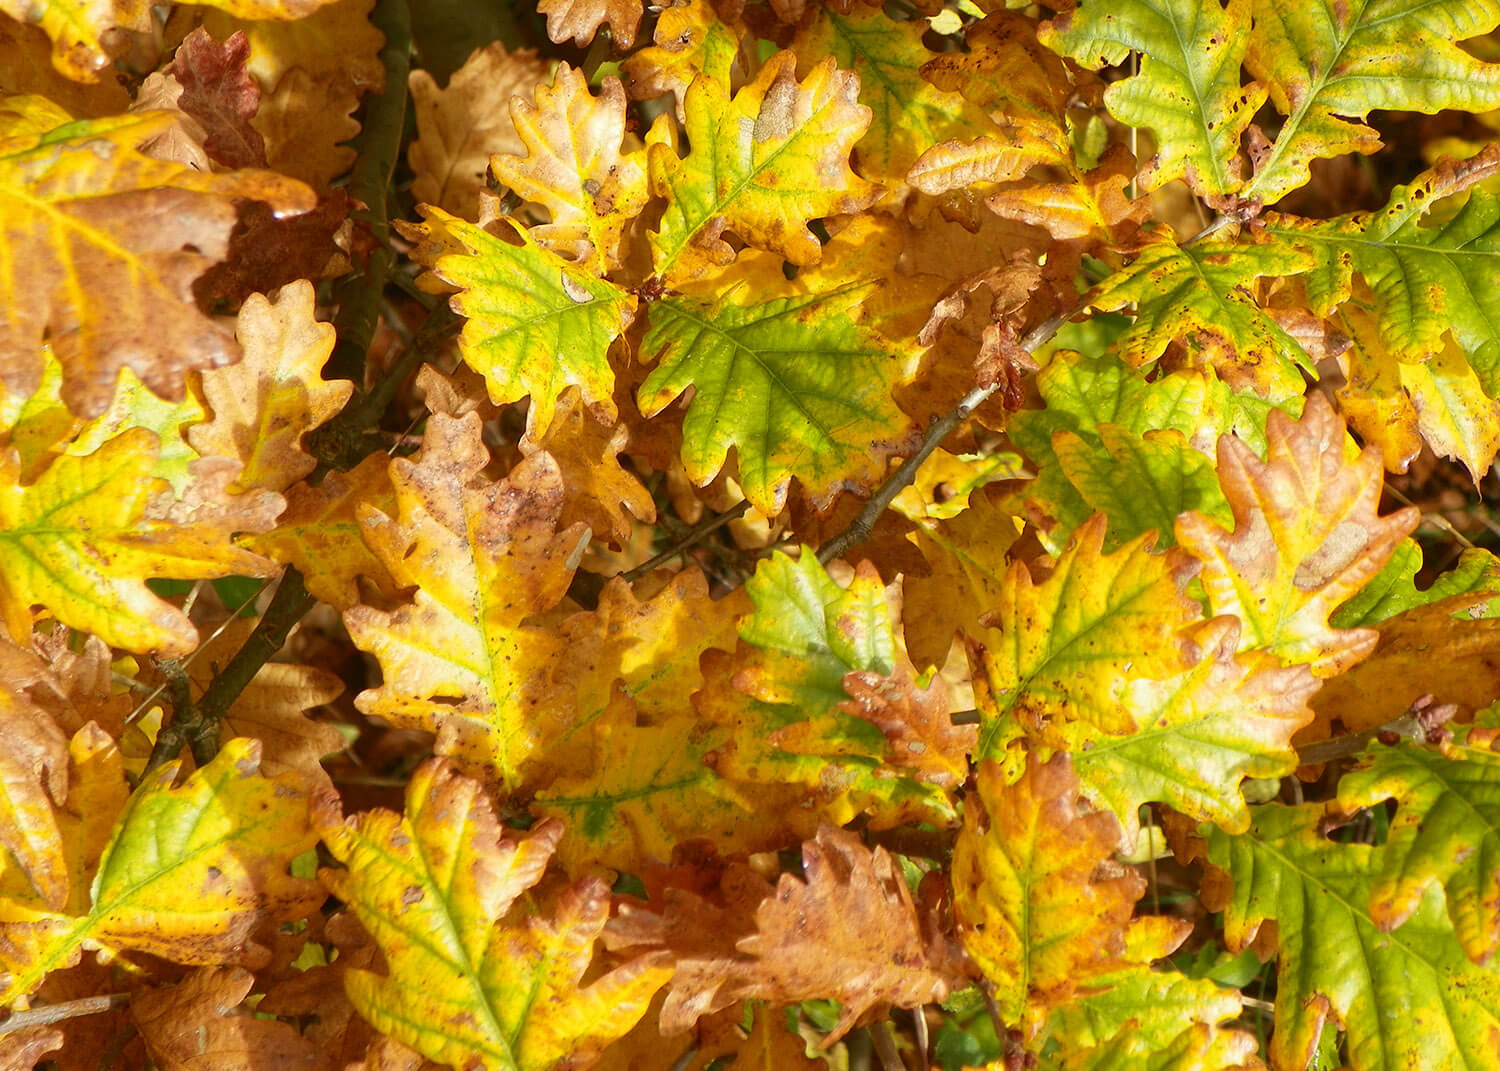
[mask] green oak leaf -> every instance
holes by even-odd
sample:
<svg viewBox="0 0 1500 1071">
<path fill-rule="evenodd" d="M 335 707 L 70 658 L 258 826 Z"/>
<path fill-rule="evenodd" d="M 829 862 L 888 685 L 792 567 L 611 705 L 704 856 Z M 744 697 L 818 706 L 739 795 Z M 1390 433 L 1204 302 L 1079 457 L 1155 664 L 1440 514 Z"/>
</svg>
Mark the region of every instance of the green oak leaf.
<svg viewBox="0 0 1500 1071">
<path fill-rule="evenodd" d="M 874 334 L 858 325 L 852 312 L 872 290 L 869 284 L 853 284 L 830 292 L 755 303 L 747 288 L 739 288 L 714 303 L 683 295 L 653 304 L 641 356 L 658 364 L 639 389 L 638 402 L 644 415 L 654 416 L 690 387 L 694 391 L 684 422 L 682 458 L 689 477 L 701 485 L 716 477 L 733 446 L 738 452 L 739 482 L 753 506 L 771 515 L 782 510 L 789 482 L 795 475 L 815 502 L 829 502 L 840 490 L 869 486 L 885 473 L 885 459 L 905 430 L 906 420 L 890 396 L 901 369 Z"/>
<path fill-rule="evenodd" d="M 1354 6 L 1322 0 L 1293 3 L 1251 0 L 1252 25 L 1243 61 L 1268 92 L 1272 103 L 1286 118 L 1277 137 L 1256 162 L 1256 173 L 1240 195 L 1269 205 L 1309 181 L 1311 161 L 1377 151 L 1382 144 L 1375 130 L 1361 121 L 1374 109 L 1432 114 L 1447 110 L 1481 112 L 1500 107 L 1500 64 L 1483 63 L 1454 42 L 1485 35 L 1500 24 L 1500 4 L 1467 0 L 1398 0 Z"/>
<path fill-rule="evenodd" d="M 510 225 L 522 244 L 514 244 L 432 206 L 423 206 L 426 223 L 415 229 L 444 249 L 463 248 L 465 252 L 444 252 L 429 265 L 440 279 L 461 289 L 452 304 L 467 319 L 458 345 L 465 362 L 485 377 L 490 399 L 499 405 L 531 396 L 526 436 L 539 441 L 552 422 L 556 400 L 568 386 L 575 386 L 601 423 L 612 423 L 618 414 L 613 399 L 614 373 L 607 356 L 611 344 L 629 326 L 635 314 L 636 298 L 621 288 L 538 246 L 525 229 Z"/>
<path fill-rule="evenodd" d="M 1404 925 L 1421 904 L 1430 885 L 1441 884 L 1458 941 L 1472 962 L 1484 964 L 1500 946 L 1500 754 L 1495 749 L 1500 708 L 1490 707 L 1471 724 L 1452 726 L 1453 738 L 1439 751 L 1404 742 L 1392 747 L 1375 744 L 1365 753 L 1370 765 L 1340 780 L 1338 800 L 1347 809 L 1377 806 L 1392 798 L 1399 802 L 1382 855 L 1383 867 L 1370 895 L 1369 913 L 1384 930 Z"/>
<path fill-rule="evenodd" d="M 1113 83 L 1104 95 L 1110 114 L 1129 126 L 1151 128 L 1158 145 L 1156 159 L 1141 173 L 1142 185 L 1149 190 L 1181 177 L 1201 196 L 1234 194 L 1244 182 L 1237 165 L 1240 137 L 1265 98 L 1266 90 L 1255 84 L 1241 86 L 1240 70 L 1248 42 L 1251 0 L 1231 0 L 1226 8 L 1185 0 L 1086 0 L 1077 9 L 1042 26 L 1038 36 L 1045 45 L 1091 69 L 1121 64 L 1132 50 L 1143 54 L 1138 74 Z"/>
<path fill-rule="evenodd" d="M 1265 922 L 1275 921 L 1279 955 L 1271 1061 L 1274 1067 L 1306 1067 L 1331 1016 L 1337 1016 L 1346 1033 L 1347 1064 L 1355 1071 L 1434 1071 L 1476 1066 L 1476 1054 L 1494 1054 L 1500 1035 L 1500 973 L 1476 967 L 1465 955 L 1445 912 L 1441 887 L 1430 884 L 1404 925 L 1387 933 L 1368 906 L 1393 849 L 1335 842 L 1322 830 L 1329 813 L 1323 805 L 1284 806 L 1272 804 L 1257 808 L 1250 830 L 1235 837 L 1213 828 L 1208 831 L 1209 859 L 1232 878 L 1233 890 L 1225 909 L 1225 933 L 1231 951 L 1247 947 Z"/>
</svg>

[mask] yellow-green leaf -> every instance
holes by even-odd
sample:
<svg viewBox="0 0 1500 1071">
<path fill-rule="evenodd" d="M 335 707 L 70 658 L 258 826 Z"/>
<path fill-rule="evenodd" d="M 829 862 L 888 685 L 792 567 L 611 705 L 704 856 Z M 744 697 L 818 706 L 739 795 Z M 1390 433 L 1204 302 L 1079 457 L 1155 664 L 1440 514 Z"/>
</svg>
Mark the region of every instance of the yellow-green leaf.
<svg viewBox="0 0 1500 1071">
<path fill-rule="evenodd" d="M 722 237 L 726 229 L 754 247 L 771 251 L 800 266 L 818 262 L 822 251 L 807 225 L 810 219 L 860 211 L 875 199 L 876 189 L 848 169 L 849 152 L 868 126 L 871 112 L 857 101 L 859 77 L 838 69 L 831 56 L 814 66 L 800 83 L 795 76 L 796 55 L 781 51 L 768 62 L 755 79 L 730 98 L 727 85 L 704 73 L 694 80 L 684 102 L 689 155 L 682 159 L 669 145 L 652 145 L 648 155 L 653 190 L 669 202 L 652 241 L 654 270 L 669 282 L 687 281 L 734 260 L 735 251 Z"/>
<path fill-rule="evenodd" d="M 451 302 L 467 319 L 459 344 L 466 363 L 485 376 L 491 400 L 500 405 L 530 396 L 527 437 L 535 440 L 547 433 L 559 395 L 570 385 L 579 387 L 584 400 L 603 423 L 613 423 L 617 413 L 612 393 L 615 376 L 608 360 L 608 349 L 635 317 L 636 297 L 538 245 L 524 228 L 509 226 L 522 242 L 517 246 L 429 205 L 423 211 L 428 222 L 414 229 L 439 246 L 464 249 L 439 256 L 430 265 L 438 277 L 462 290 Z"/>
<path fill-rule="evenodd" d="M 185 654 L 197 644 L 197 632 L 182 611 L 151 594 L 144 582 L 147 577 L 202 578 L 275 575 L 274 563 L 231 544 L 228 531 L 211 520 L 187 526 L 147 517 L 147 504 L 167 484 L 152 477 L 158 453 L 155 433 L 135 427 L 114 438 L 86 457 L 58 456 L 31 484 L 21 484 L 15 451 L 0 452 L 0 610 L 16 642 L 26 642 L 32 628 L 32 606 L 40 604 L 66 624 L 93 632 L 110 644 L 138 652 L 156 650 L 169 657 Z"/>
<path fill-rule="evenodd" d="M 266 778 L 259 773 L 260 742 L 240 737 L 226 742 L 214 761 L 172 789 L 181 764 L 171 763 L 148 774 L 132 795 L 99 862 L 89 913 L 77 917 L 30 909 L 11 901 L 0 901 L 0 919 L 8 938 L 0 947 L 0 967 L 6 971 L 0 1005 L 32 991 L 52 971 L 76 963 L 82 951 L 91 947 L 115 953 L 143 952 L 188 965 L 242 965 L 258 969 L 270 959 L 268 951 L 254 941 L 266 925 L 303 917 L 325 898 L 317 883 L 289 875 L 290 862 L 317 842 L 307 814 L 307 800 L 292 778 Z"/>
<path fill-rule="evenodd" d="M 540 881 L 563 829 L 560 822 L 546 820 L 517 842 L 500 824 L 479 783 L 457 776 L 435 759 L 417 770 L 408 784 L 406 815 L 379 809 L 345 820 L 333 799 L 320 799 L 315 816 L 328 849 L 346 870 L 320 870 L 320 877 L 372 933 L 384 956 L 387 974 L 352 969 L 345 976 L 345 989 L 356 1008 L 375 1028 L 435 1061 L 455 1067 L 521 1071 L 548 1071 L 566 1057 L 580 1067 L 612 1040 L 629 1032 L 673 970 L 664 954 L 640 956 L 581 985 L 609 911 L 609 888 L 597 877 L 587 878 L 561 892 L 548 916 L 527 909 L 501 923 L 513 906 Z"/>
</svg>

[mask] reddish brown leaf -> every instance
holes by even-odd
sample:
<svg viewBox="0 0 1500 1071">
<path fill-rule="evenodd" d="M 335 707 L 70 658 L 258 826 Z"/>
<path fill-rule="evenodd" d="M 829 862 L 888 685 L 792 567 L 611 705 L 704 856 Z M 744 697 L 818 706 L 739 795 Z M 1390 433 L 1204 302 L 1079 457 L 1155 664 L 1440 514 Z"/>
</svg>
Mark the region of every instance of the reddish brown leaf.
<svg viewBox="0 0 1500 1071">
<path fill-rule="evenodd" d="M 204 149 L 213 161 L 227 168 L 263 167 L 267 164 L 263 137 L 249 124 L 260 104 L 260 88 L 248 75 L 245 66 L 251 48 L 244 31 L 237 31 L 221 44 L 214 41 L 208 31 L 200 27 L 187 36 L 178 50 L 170 69 L 183 89 L 177 105 L 198 122 L 205 132 Z"/>
</svg>

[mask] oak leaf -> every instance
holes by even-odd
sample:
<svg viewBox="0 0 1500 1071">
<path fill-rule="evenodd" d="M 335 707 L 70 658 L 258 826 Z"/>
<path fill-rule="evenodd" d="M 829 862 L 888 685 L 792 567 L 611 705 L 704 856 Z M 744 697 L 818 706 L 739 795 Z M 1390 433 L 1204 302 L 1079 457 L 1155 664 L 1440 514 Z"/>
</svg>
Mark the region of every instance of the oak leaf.
<svg viewBox="0 0 1500 1071">
<path fill-rule="evenodd" d="M 409 77 L 419 137 L 408 148 L 408 159 L 413 172 L 412 195 L 418 202 L 436 205 L 462 219 L 478 218 L 480 192 L 486 189 L 486 175 L 491 154 L 519 151 L 523 146 L 508 112 L 511 99 L 541 79 L 546 67 L 533 50 L 508 51 L 503 43 L 497 41 L 474 51 L 441 89 L 427 70 L 414 70 Z"/>
<path fill-rule="evenodd" d="M 539 0 L 537 11 L 546 17 L 549 38 L 555 43 L 563 43 L 571 38 L 578 45 L 585 45 L 592 41 L 600 26 L 607 22 L 610 26 L 612 42 L 617 50 L 623 51 L 632 48 L 643 9 L 642 0 Z"/>
<path fill-rule="evenodd" d="M 1210 829 L 1208 859 L 1229 873 L 1233 889 L 1223 902 L 1225 943 L 1235 952 L 1251 944 L 1266 922 L 1274 920 L 1278 961 L 1275 1024 L 1268 1051 L 1274 1068 L 1305 1066 L 1331 1016 L 1344 1029 L 1348 1065 L 1357 1071 L 1401 1066 L 1427 1071 L 1462 1064 L 1470 1053 L 1493 1052 L 1500 1043 L 1500 984 L 1494 971 L 1479 969 L 1467 959 L 1445 915 L 1440 888 L 1430 885 L 1407 921 L 1395 932 L 1384 933 L 1371 912 L 1371 894 L 1392 849 L 1334 842 L 1326 835 L 1328 808 L 1317 803 L 1294 807 L 1271 804 L 1260 807 L 1249 831 L 1235 837 Z"/>
<path fill-rule="evenodd" d="M 1430 884 L 1440 884 L 1457 939 L 1470 961 L 1483 966 L 1500 947 L 1500 795 L 1500 755 L 1496 749 L 1496 712 L 1492 707 L 1471 724 L 1452 726 L 1452 738 L 1436 751 L 1405 742 L 1392 747 L 1373 745 L 1366 753 L 1367 765 L 1339 781 L 1339 805 L 1352 809 L 1377 806 L 1393 798 L 1398 804 L 1383 852 L 1383 867 L 1371 891 L 1368 908 L 1371 918 L 1382 931 L 1397 930 L 1418 911 Z"/>
<path fill-rule="evenodd" d="M 17 642 L 24 642 L 32 628 L 32 605 L 42 604 L 62 622 L 94 632 L 113 645 L 140 652 L 155 649 L 170 657 L 187 653 L 196 645 L 198 635 L 184 613 L 151 593 L 143 582 L 147 577 L 206 578 L 235 575 L 270 576 L 276 571 L 271 563 L 229 542 L 233 530 L 207 517 L 195 527 L 152 518 L 147 510 L 165 483 L 152 477 L 157 450 L 155 433 L 135 427 L 120 434 L 86 457 L 58 456 L 30 485 L 18 480 L 18 458 L 12 449 L 0 457 L 0 601 L 8 629 Z"/>
<path fill-rule="evenodd" d="M 254 975 L 240 968 L 205 968 L 194 972 L 175 986 L 145 991 L 131 1001 L 132 1020 L 139 1029 L 152 1059 L 163 1071 L 227 1071 L 263 1060 L 278 1067 L 317 1070 L 328 1065 L 317 1049 L 290 1024 L 252 1014 L 235 1014 L 255 982 Z"/>
<path fill-rule="evenodd" d="M 1242 195 L 1269 204 L 1310 180 L 1310 163 L 1351 153 L 1370 154 L 1382 147 L 1378 132 L 1362 121 L 1375 109 L 1432 114 L 1446 109 L 1481 112 L 1500 106 L 1500 64 L 1482 62 L 1464 50 L 1456 41 L 1488 33 L 1500 22 L 1500 12 L 1488 7 L 1478 9 L 1450 0 L 1431 8 L 1402 4 L 1387 10 L 1349 12 L 1321 0 L 1291 7 L 1253 0 L 1253 23 L 1243 61 L 1249 71 L 1268 90 L 1271 103 L 1287 118 L 1274 142 L 1257 153 L 1255 173 Z"/>
<path fill-rule="evenodd" d="M 611 343 L 625 331 L 636 313 L 636 296 L 539 246 L 527 230 L 504 225 L 522 240 L 517 246 L 433 207 L 423 209 L 427 223 L 407 227 L 407 232 L 432 244 L 433 250 L 462 248 L 464 252 L 448 252 L 428 262 L 437 277 L 462 291 L 452 299 L 453 308 L 467 318 L 459 345 L 466 362 L 485 376 L 492 402 L 502 404 L 530 396 L 526 435 L 533 441 L 545 434 L 552 421 L 557 397 L 573 385 L 602 424 L 613 424 L 617 411 L 613 397 L 614 373 L 607 356 Z"/>
<path fill-rule="evenodd" d="M 626 128 L 626 94 L 617 78 L 605 79 L 598 98 L 592 96 L 583 73 L 564 64 L 556 69 L 550 86 L 537 81 L 534 104 L 520 96 L 510 102 L 510 114 L 518 143 L 517 152 L 492 156 L 490 167 L 497 181 L 548 212 L 549 221 L 529 229 L 537 244 L 599 274 L 621 267 L 623 234 L 648 202 L 646 158 L 640 151 L 622 152 Z"/>
<path fill-rule="evenodd" d="M 724 735 L 683 710 L 649 721 L 640 717 L 633 702 L 618 696 L 608 708 L 592 719 L 588 727 L 592 748 L 585 765 L 580 763 L 537 794 L 536 811 L 566 820 L 567 831 L 558 849 L 558 860 L 569 874 L 587 873 L 590 867 L 602 865 L 633 873 L 670 858 L 676 846 L 711 832 L 714 843 L 726 851 L 765 852 L 794 842 L 814 825 L 817 816 L 799 806 L 805 793 L 792 786 L 751 784 L 717 772 L 710 763 Z"/>
<path fill-rule="evenodd" d="M 898 651 L 887 593 L 875 569 L 863 562 L 847 589 L 837 585 L 808 549 L 795 561 L 781 554 L 764 560 L 746 586 L 756 611 L 741 621 L 736 652 L 710 651 L 703 657 L 704 687 L 693 696 L 700 719 L 728 731 L 709 760 L 721 775 L 748 783 L 804 785 L 810 804 L 839 824 L 864 809 L 879 827 L 910 820 L 944 823 L 953 818 L 953 801 L 943 786 L 956 783 L 970 739 L 965 733 L 944 733 L 933 723 L 941 718 L 934 708 L 952 700 L 940 685 L 916 702 L 922 721 L 911 726 L 874 698 L 880 687 L 909 691 L 914 672 Z M 949 749 L 922 762 L 899 749 L 924 727 L 932 742 Z"/>
<path fill-rule="evenodd" d="M 620 456 L 626 449 L 631 431 L 623 424 L 603 425 L 584 409 L 579 390 L 570 387 L 563 392 L 548 431 L 535 444 L 521 443 L 522 453 L 546 452 L 556 462 L 570 494 L 558 523 L 565 526 L 578 522 L 587 524 L 597 537 L 622 546 L 632 530 L 634 521 L 652 524 L 656 519 L 655 503 L 640 480 L 620 465 Z"/>
<path fill-rule="evenodd" d="M 793 264 L 806 265 L 820 260 L 820 244 L 806 225 L 811 218 L 861 211 L 876 198 L 876 189 L 848 168 L 848 153 L 869 125 L 870 110 L 857 102 L 858 77 L 838 69 L 830 56 L 797 81 L 794 53 L 782 51 L 768 61 L 754 80 L 731 97 L 726 85 L 707 73 L 697 76 L 684 98 L 685 130 L 691 149 L 684 159 L 669 145 L 651 145 L 648 157 L 653 192 L 669 201 L 652 241 L 654 270 L 669 284 L 693 279 L 734 260 L 735 251 L 722 237 L 727 229 L 751 246 L 780 254 Z"/>
<path fill-rule="evenodd" d="M 1146 887 L 1144 879 L 1130 869 L 1107 866 L 1119 841 L 1119 824 L 1106 812 L 1081 812 L 1077 803 L 1079 787 L 1067 755 L 1058 755 L 1045 764 L 1031 759 L 1018 783 L 1007 785 L 1000 765 L 988 762 L 979 767 L 976 798 L 971 798 L 955 848 L 951 873 L 957 934 L 966 951 L 989 980 L 1004 1023 L 1031 1035 L 1037 1031 L 1041 1012 L 1073 1001 L 1094 977 L 1125 965 L 1126 937 L 1135 904 Z"/>
<path fill-rule="evenodd" d="M 170 787 L 181 765 L 171 762 L 146 775 L 131 797 L 99 862 L 87 912 L 76 916 L 31 908 L 13 901 L 0 901 L 0 965 L 4 970 L 0 1002 L 29 994 L 51 971 L 74 964 L 87 947 L 113 954 L 141 952 L 189 965 L 264 965 L 269 951 L 254 940 L 265 925 L 303 917 L 324 899 L 317 884 L 288 874 L 289 862 L 317 842 L 308 822 L 306 797 L 285 780 L 259 775 L 259 742 L 242 738 L 225 742 L 217 758 L 176 788 Z M 194 889 L 194 897 L 184 899 L 183 889 Z"/>
<path fill-rule="evenodd" d="M 1417 524 L 1418 515 L 1411 507 L 1383 517 L 1377 514 L 1382 481 L 1377 449 L 1369 447 L 1353 462 L 1344 459 L 1345 429 L 1322 394 L 1311 395 L 1300 422 L 1277 410 L 1267 418 L 1267 458 L 1262 462 L 1246 444 L 1230 435 L 1220 439 L 1217 466 L 1221 486 L 1234 514 L 1232 533 L 1195 513 L 1177 519 L 1177 542 L 1204 563 L 1200 576 L 1211 613 L 1237 615 L 1244 626 L 1240 645 L 1267 650 L 1285 663 L 1304 663 L 1319 677 L 1333 677 L 1368 655 L 1378 640 L 1374 631 L 1333 629 L 1328 616 L 1376 574 L 1397 545 Z"/>
<path fill-rule="evenodd" d="M 651 99 L 670 92 L 674 94 L 678 118 L 682 118 L 687 89 L 700 73 L 727 87 L 749 44 L 742 39 L 746 32 L 736 19 L 724 20 L 709 0 L 682 0 L 665 7 L 659 15 L 653 35 L 654 45 L 640 50 L 624 60 L 621 69 L 629 95 L 636 100 Z"/>
<path fill-rule="evenodd" d="M 266 163 L 264 140 L 250 123 L 259 106 L 261 89 L 248 75 L 244 66 L 250 50 L 249 40 L 241 30 L 216 43 L 208 32 L 200 28 L 187 35 L 179 47 L 169 70 L 183 89 L 176 106 L 197 121 L 204 132 L 203 149 L 214 162 L 226 168 L 264 167 Z"/>
<path fill-rule="evenodd" d="M 213 413 L 211 421 L 190 428 L 186 437 L 200 455 L 237 459 L 244 465 L 235 482 L 238 487 L 282 491 L 313 471 L 318 462 L 301 447 L 302 437 L 337 414 L 353 394 L 354 384 L 346 380 L 324 381 L 321 371 L 336 342 L 333 325 L 315 320 L 315 294 L 311 282 L 302 279 L 283 288 L 273 302 L 263 295 L 252 295 L 239 310 L 236 333 L 244 356 L 233 366 L 205 371 L 201 376 L 203 395 Z"/>
<path fill-rule="evenodd" d="M 330 472 L 316 488 L 302 481 L 286 489 L 287 507 L 272 530 L 245 538 L 246 547 L 275 561 L 295 566 L 303 574 L 308 590 L 321 601 L 343 612 L 362 602 L 359 581 L 363 577 L 381 594 L 393 600 L 399 592 L 387 569 L 361 538 L 360 511 L 369 508 L 389 515 L 397 510 L 389 471 L 390 459 L 378 452 L 367 457 L 348 473 Z"/>
<path fill-rule="evenodd" d="M 438 733 L 437 750 L 510 787 L 520 783 L 522 767 L 538 746 L 572 724 L 567 710 L 542 708 L 542 677 L 565 649 L 562 637 L 524 621 L 560 602 L 589 533 L 580 525 L 558 532 L 556 521 L 564 493 L 556 465 L 546 454 L 536 454 L 519 464 L 503 482 L 489 482 L 482 473 L 490 458 L 481 440 L 477 413 L 460 420 L 433 414 L 417 460 L 399 459 L 390 462 L 398 513 L 394 519 L 368 506 L 359 511 L 363 537 L 398 585 L 418 587 L 412 603 L 392 613 L 357 605 L 343 615 L 356 646 L 373 654 L 382 664 L 385 683 L 358 695 L 358 709 L 396 725 Z"/>
<path fill-rule="evenodd" d="M 1285 239 L 1235 243 L 1207 241 L 1186 249 L 1166 239 L 1147 244 L 1127 269 L 1113 274 L 1090 294 L 1090 305 L 1105 312 L 1137 304 L 1136 317 L 1118 342 L 1118 352 L 1126 363 L 1138 368 L 1156 361 L 1173 340 L 1181 340 L 1191 365 L 1212 367 L 1233 390 L 1250 391 L 1280 405 L 1304 392 L 1303 369 L 1312 370 L 1313 362 L 1301 346 L 1248 291 L 1259 277 L 1291 277 L 1311 270 L 1317 262 L 1310 253 Z"/>
<path fill-rule="evenodd" d="M 362 970 L 345 974 L 346 991 L 361 1015 L 381 1031 L 432 1059 L 455 1066 L 544 1071 L 566 1058 L 580 1066 L 635 1024 L 672 971 L 665 955 L 641 955 L 581 985 L 609 911 L 609 888 L 598 878 L 586 878 L 561 892 L 550 915 L 532 913 L 506 918 L 513 905 L 539 882 L 562 833 L 561 822 L 543 821 L 520 842 L 506 835 L 479 783 L 456 775 L 434 759 L 415 772 L 408 786 L 406 815 L 378 809 L 345 820 L 331 793 L 315 800 L 315 820 L 332 855 L 348 869 L 319 871 L 322 881 L 356 913 L 378 942 L 388 967 L 385 976 Z"/>
<path fill-rule="evenodd" d="M 661 916 L 626 910 L 608 932 L 611 947 L 664 947 L 674 951 L 677 967 L 659 1020 L 663 1034 L 687 1030 L 698 1018 L 748 998 L 783 1004 L 809 999 L 837 998 L 843 1012 L 823 1043 L 831 1046 L 872 1009 L 885 1005 L 911 1007 L 941 1001 L 968 973 L 954 945 L 921 916 L 894 858 L 882 848 L 867 849 L 856 835 L 825 825 L 802 846 L 803 879 L 783 874 L 774 889 L 762 882 L 759 906 L 754 909 L 753 928 L 739 937 L 728 923 L 738 912 L 718 910 L 691 893 L 681 890 Z M 740 900 L 756 886 L 752 877 Z"/>
<path fill-rule="evenodd" d="M 875 9 L 845 15 L 820 7 L 817 16 L 801 29 L 792 47 L 803 60 L 804 71 L 812 65 L 804 57 L 830 56 L 859 79 L 861 101 L 872 113 L 871 126 L 855 147 L 856 159 L 865 177 L 884 182 L 912 181 L 906 175 L 918 158 L 940 141 L 1001 133 L 984 108 L 968 99 L 951 85 L 940 88 L 925 77 L 924 65 L 936 57 L 921 41 L 926 25 L 920 20 L 894 21 Z M 913 181 L 926 192 L 936 192 Z"/>
<path fill-rule="evenodd" d="M 30 686 L 44 682 L 49 675 L 41 660 L 30 652 L 0 640 L 0 720 L 7 746 L 0 750 L 0 848 L 5 853 L 0 865 L 0 895 L 35 903 L 48 910 L 62 909 L 68 901 L 68 869 L 54 808 L 68 797 L 68 738 L 52 716 L 26 693 Z"/>
<path fill-rule="evenodd" d="M 1204 9 L 1190 0 L 1128 0 L 1112 3 L 1088 0 L 1039 28 L 1041 42 L 1090 69 L 1119 64 L 1134 50 L 1142 55 L 1138 73 L 1112 84 L 1104 94 L 1105 106 L 1124 124 L 1153 129 L 1158 151 L 1141 176 L 1148 191 L 1181 177 L 1201 196 L 1231 195 L 1244 184 L 1238 154 L 1240 138 L 1268 93 L 1265 87 L 1254 82 L 1242 87 L 1240 73 L 1250 38 L 1251 0 L 1232 0 L 1226 8 Z"/>
<path fill-rule="evenodd" d="M 1151 536 L 1142 537 L 1110 555 L 1101 552 L 1105 531 L 1104 519 L 1097 515 L 1080 528 L 1045 580 L 1037 583 L 1021 561 L 1011 563 L 1000 600 L 986 620 L 1001 633 L 984 635 L 971 644 L 976 703 L 982 715 L 977 757 L 998 758 L 1009 742 L 1023 735 L 1034 742 L 1061 749 L 1072 748 L 1071 736 L 1080 731 L 1106 736 L 1126 736 L 1141 727 L 1123 699 L 1132 680 L 1164 680 L 1176 677 L 1185 669 L 1178 641 L 1180 630 L 1200 620 L 1202 610 L 1179 590 L 1190 564 L 1182 553 L 1150 554 Z"/>
<path fill-rule="evenodd" d="M 92 417 L 106 408 L 121 367 L 131 367 L 156 394 L 180 400 L 186 371 L 231 362 L 239 353 L 226 328 L 200 313 L 192 297 L 192 281 L 224 256 L 235 217 L 234 197 L 265 201 L 283 214 L 309 210 L 314 203 L 303 184 L 269 172 L 204 173 L 144 156 L 134 146 L 166 130 L 174 118 L 160 111 L 77 122 L 40 98 L 9 98 L 0 109 L 0 143 L 5 147 L 0 182 L 6 208 L 0 215 L 0 232 L 13 258 L 29 265 L 25 273 L 12 275 L 0 327 L 0 376 L 14 389 L 29 393 L 41 379 L 40 342 L 47 336 L 64 370 L 63 399 L 75 412 Z"/>
<path fill-rule="evenodd" d="M 901 445 L 908 423 L 890 397 L 890 387 L 902 370 L 876 335 L 856 322 L 854 310 L 871 293 L 869 284 L 849 284 L 834 290 L 760 302 L 752 292 L 734 292 L 713 303 L 684 296 L 664 299 L 650 309 L 650 327 L 642 344 L 642 356 L 656 365 L 636 393 L 642 414 L 653 417 L 686 391 L 694 391 L 684 419 L 682 460 L 689 478 L 701 486 L 711 481 L 724 467 L 731 447 L 736 450 L 738 481 L 751 503 L 770 516 L 778 513 L 786 502 L 789 481 L 795 476 L 815 503 L 826 507 L 840 490 L 870 487 L 885 470 L 885 460 Z"/>
</svg>

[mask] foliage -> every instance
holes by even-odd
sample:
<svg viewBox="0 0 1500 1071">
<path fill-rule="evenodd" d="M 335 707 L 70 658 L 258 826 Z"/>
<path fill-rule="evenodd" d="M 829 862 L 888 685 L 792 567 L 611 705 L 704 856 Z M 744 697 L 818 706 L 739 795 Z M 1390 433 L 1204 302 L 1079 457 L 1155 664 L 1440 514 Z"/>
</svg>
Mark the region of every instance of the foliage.
<svg viewBox="0 0 1500 1071">
<path fill-rule="evenodd" d="M 213 0 L 200 5 L 0 1 L 0 905 L 0 1065 L 7 1067 L 608 1068 L 1291 1069 L 1500 1068 L 1500 576 L 1486 495 L 1500 442 L 1500 4 L 1085 0 L 1074 3 L 541 0 L 536 6 L 364 0 Z"/>
</svg>

